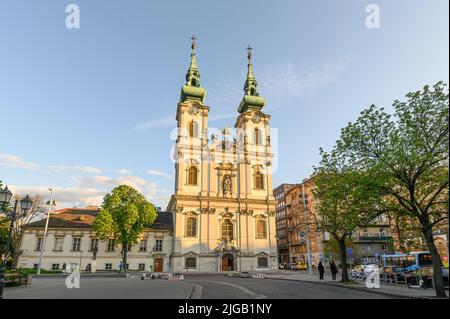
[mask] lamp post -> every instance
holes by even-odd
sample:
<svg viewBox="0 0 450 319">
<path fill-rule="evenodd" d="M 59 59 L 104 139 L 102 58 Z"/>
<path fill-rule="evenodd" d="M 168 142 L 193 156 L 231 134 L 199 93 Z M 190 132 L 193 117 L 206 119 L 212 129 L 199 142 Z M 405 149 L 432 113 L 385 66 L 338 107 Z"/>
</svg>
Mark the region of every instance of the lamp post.
<svg viewBox="0 0 450 319">
<path fill-rule="evenodd" d="M 38 261 L 37 275 L 40 275 L 41 272 L 42 262 L 43 255 L 46 243 L 46 240 L 48 228 L 49 219 L 53 202 L 53 190 L 51 189 L 49 189 L 50 193 L 50 200 L 48 203 L 48 209 L 45 227 L 43 240 L 40 248 L 39 263 Z"/>
<path fill-rule="evenodd" d="M 0 299 L 4 298 L 3 297 L 3 292 L 5 284 L 5 279 L 6 265 L 8 258 L 9 249 L 12 235 L 14 225 L 17 215 L 17 211 L 19 200 L 15 199 L 14 208 L 12 212 L 9 232 L 6 244 L 4 250 L 4 255 L 1 261 L 0 270 Z M 3 206 L 7 205 L 11 202 L 12 195 L 11 191 L 6 186 L 4 189 L 0 189 L 0 205 Z M 25 215 L 32 205 L 32 201 L 28 195 L 20 200 L 20 209 L 23 213 Z"/>
</svg>

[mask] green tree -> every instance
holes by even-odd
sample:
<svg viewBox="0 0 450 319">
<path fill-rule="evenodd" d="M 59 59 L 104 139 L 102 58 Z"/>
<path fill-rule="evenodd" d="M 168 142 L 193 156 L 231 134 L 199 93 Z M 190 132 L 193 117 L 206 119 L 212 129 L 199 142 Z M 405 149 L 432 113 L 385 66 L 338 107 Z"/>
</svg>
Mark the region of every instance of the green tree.
<svg viewBox="0 0 450 319">
<path fill-rule="evenodd" d="M 32 205 L 30 209 L 24 215 L 19 208 L 16 213 L 16 217 L 15 222 L 12 229 L 11 240 L 10 246 L 12 262 L 11 266 L 13 269 L 17 267 L 17 263 L 19 258 L 22 253 L 20 247 L 25 229 L 28 224 L 37 220 L 44 218 L 47 212 L 47 208 L 44 200 L 42 196 L 38 195 L 31 197 Z M 13 201 L 16 200 L 20 201 L 24 196 L 22 195 L 17 195 L 13 197 Z"/>
<path fill-rule="evenodd" d="M 447 85 L 440 81 L 432 87 L 426 86 L 420 91 L 408 93 L 406 101 L 395 101 L 393 105 L 395 111 L 393 117 L 385 112 L 383 108 L 379 109 L 373 106 L 363 111 L 358 119 L 342 130 L 341 138 L 342 144 L 354 166 L 371 172 L 374 182 L 377 175 L 386 177 L 381 187 L 389 196 L 389 201 L 396 203 L 395 213 L 410 218 L 419 225 L 428 248 L 433 257 L 434 278 L 436 293 L 438 297 L 445 297 L 441 267 L 441 261 L 433 239 L 433 228 L 448 220 L 449 201 L 448 197 L 449 183 L 449 171 L 448 167 L 449 155 L 449 98 Z"/>
<path fill-rule="evenodd" d="M 106 239 L 113 238 L 117 244 L 121 244 L 122 248 L 122 260 L 125 270 L 127 262 L 127 254 L 131 246 L 137 243 L 145 227 L 153 223 L 157 215 L 154 205 L 147 201 L 144 196 L 131 187 L 122 185 L 115 188 L 104 197 L 102 207 L 93 224 L 93 227 L 100 239 Z"/>
<path fill-rule="evenodd" d="M 314 181 L 315 185 L 313 192 L 316 205 L 314 216 L 321 229 L 329 233 L 337 243 L 339 250 L 341 269 L 342 282 L 348 282 L 347 244 L 351 236 L 358 228 L 367 226 L 378 215 L 384 212 L 378 207 L 377 200 L 382 195 L 379 190 L 372 185 L 371 178 L 366 172 L 355 169 L 347 159 L 345 154 L 340 146 L 340 141 L 331 153 L 321 152 L 322 159 L 318 167 L 315 168 Z"/>
</svg>

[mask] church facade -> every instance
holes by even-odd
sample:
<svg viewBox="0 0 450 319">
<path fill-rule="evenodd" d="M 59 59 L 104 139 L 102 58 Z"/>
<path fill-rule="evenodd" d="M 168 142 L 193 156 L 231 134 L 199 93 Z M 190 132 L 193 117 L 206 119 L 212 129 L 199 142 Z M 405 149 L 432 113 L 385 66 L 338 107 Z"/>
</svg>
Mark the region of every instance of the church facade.
<svg viewBox="0 0 450 319">
<path fill-rule="evenodd" d="M 244 88 L 244 94 L 237 110 L 234 129 L 223 129 L 221 136 L 208 135 L 208 118 L 211 107 L 205 103 L 206 89 L 200 85 L 200 73 L 197 66 L 195 37 L 193 37 L 190 66 L 186 75 L 186 83 L 182 86 L 180 100 L 177 106 L 176 116 L 178 131 L 174 153 L 175 173 L 175 189 L 168 205 L 167 211 L 172 213 L 174 229 L 170 268 L 174 271 L 205 271 L 210 272 L 233 271 L 272 270 L 278 269 L 278 265 L 275 220 L 275 201 L 272 190 L 272 158 L 270 139 L 270 116 L 262 111 L 266 101 L 259 95 L 252 65 L 252 48 L 248 48 L 248 68 Z"/>
</svg>

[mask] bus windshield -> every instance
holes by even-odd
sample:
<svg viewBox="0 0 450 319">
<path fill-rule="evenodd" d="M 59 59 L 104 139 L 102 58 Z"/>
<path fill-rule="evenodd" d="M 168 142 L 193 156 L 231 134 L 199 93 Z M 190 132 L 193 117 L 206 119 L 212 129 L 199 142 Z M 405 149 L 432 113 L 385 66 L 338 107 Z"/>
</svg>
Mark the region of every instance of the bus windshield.
<svg viewBox="0 0 450 319">
<path fill-rule="evenodd" d="M 432 259 L 432 255 L 428 253 L 423 253 L 425 254 L 419 254 L 419 265 L 422 266 L 429 266 L 433 264 Z"/>
</svg>

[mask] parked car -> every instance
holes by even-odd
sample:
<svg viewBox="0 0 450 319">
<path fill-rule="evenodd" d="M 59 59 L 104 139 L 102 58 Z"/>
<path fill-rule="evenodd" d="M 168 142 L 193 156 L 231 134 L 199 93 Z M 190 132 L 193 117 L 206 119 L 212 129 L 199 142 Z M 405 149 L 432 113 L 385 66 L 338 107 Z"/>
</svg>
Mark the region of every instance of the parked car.
<svg viewBox="0 0 450 319">
<path fill-rule="evenodd" d="M 304 262 L 299 262 L 295 264 L 295 270 L 307 270 L 308 268 L 307 264 Z"/>
</svg>

